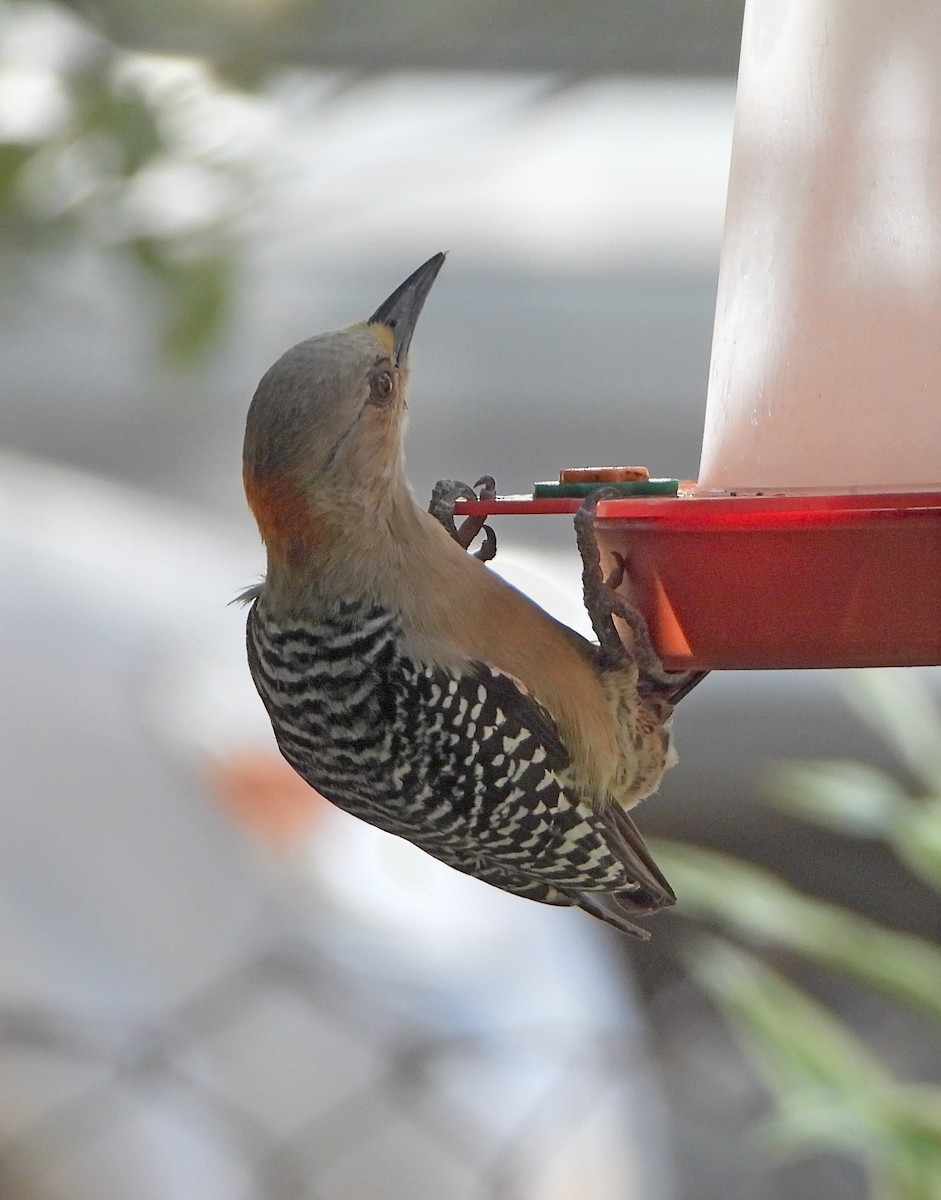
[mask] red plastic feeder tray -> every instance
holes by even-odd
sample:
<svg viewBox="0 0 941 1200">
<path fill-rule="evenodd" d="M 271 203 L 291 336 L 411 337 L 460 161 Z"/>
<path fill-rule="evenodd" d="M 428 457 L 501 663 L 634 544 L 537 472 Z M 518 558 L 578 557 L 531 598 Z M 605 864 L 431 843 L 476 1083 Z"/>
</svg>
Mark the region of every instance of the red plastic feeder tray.
<svg viewBox="0 0 941 1200">
<path fill-rule="evenodd" d="M 922 492 L 614 499 L 598 504 L 597 536 L 604 555 L 625 554 L 635 600 L 647 618 L 655 644 L 666 667 L 675 670 L 941 665 L 941 492 Z M 515 497 L 460 505 L 457 511 L 469 513 L 573 512 L 579 501 L 533 501 Z"/>
</svg>

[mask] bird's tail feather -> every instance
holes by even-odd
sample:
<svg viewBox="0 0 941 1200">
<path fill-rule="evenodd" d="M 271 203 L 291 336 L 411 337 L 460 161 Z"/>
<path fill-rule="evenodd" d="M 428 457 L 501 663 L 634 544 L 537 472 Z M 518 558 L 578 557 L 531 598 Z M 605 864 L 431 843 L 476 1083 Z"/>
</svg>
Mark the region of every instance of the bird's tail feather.
<svg viewBox="0 0 941 1200">
<path fill-rule="evenodd" d="M 653 859 L 638 828 L 625 810 L 619 806 L 613 804 L 606 807 L 603 814 L 608 827 L 609 845 L 629 870 L 639 886 L 638 892 L 622 893 L 626 896 L 639 896 L 640 892 L 648 893 L 648 898 L 643 911 L 652 912 L 676 902 L 676 897 L 672 888 Z M 642 910 L 632 905 L 635 912 Z"/>
<path fill-rule="evenodd" d="M 574 903 L 585 912 L 624 933 L 639 940 L 650 940 L 650 931 L 629 920 L 615 894 L 607 893 L 591 893 L 583 892 L 574 897 Z"/>
<path fill-rule="evenodd" d="M 620 806 L 610 805 L 604 812 L 604 818 L 608 826 L 608 844 L 628 869 L 637 883 L 637 887 L 610 893 L 580 892 L 575 898 L 575 903 L 585 911 L 625 933 L 642 940 L 649 938 L 649 932 L 628 919 L 628 914 L 635 916 L 649 915 L 674 903 L 676 898 L 672 888 L 654 861 L 639 831 L 630 816 Z"/>
</svg>

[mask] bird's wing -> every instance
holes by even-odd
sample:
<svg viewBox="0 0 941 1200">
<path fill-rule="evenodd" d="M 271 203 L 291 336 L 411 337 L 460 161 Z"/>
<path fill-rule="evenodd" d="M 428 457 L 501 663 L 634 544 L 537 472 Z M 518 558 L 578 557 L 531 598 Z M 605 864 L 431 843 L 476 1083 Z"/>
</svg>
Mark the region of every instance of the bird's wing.
<svg viewBox="0 0 941 1200">
<path fill-rule="evenodd" d="M 671 903 L 672 896 L 629 819 L 613 803 L 594 805 L 568 782 L 568 755 L 552 717 L 514 677 L 476 661 L 457 671 L 415 659 L 403 650 L 395 617 L 379 608 L 310 620 L 276 624 L 253 607 L 248 620 L 249 663 L 259 692 L 269 711 L 281 751 L 302 777 L 328 799 L 367 822 L 410 841 L 447 864 L 501 888 L 550 904 L 577 904 L 630 933 L 639 933 L 626 918 Z"/>
<path fill-rule="evenodd" d="M 569 759 L 551 716 L 515 679 L 481 662 L 455 676 L 435 666 L 424 666 L 408 694 L 413 698 L 414 761 L 420 764 L 421 790 L 432 807 L 405 836 L 442 861 L 504 889 L 552 904 L 582 904 L 583 893 L 611 910 L 602 918 L 621 925 L 616 912 L 649 913 L 673 901 L 673 892 L 653 862 L 631 818 L 616 805 L 594 806 L 564 782 Z M 450 713 L 448 720 L 428 719 L 431 713 Z M 624 921 L 631 933 L 637 929 Z"/>
</svg>

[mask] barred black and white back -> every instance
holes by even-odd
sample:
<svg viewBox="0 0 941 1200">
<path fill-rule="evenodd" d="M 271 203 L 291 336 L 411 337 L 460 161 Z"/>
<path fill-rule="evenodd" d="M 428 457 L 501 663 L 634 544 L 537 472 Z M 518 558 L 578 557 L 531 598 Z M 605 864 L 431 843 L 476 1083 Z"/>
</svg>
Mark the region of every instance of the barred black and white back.
<svg viewBox="0 0 941 1200">
<path fill-rule="evenodd" d="M 648 913 L 673 902 L 673 892 L 653 863 L 628 813 L 613 803 L 597 810 L 566 782 L 568 757 L 551 717 L 514 679 L 480 662 L 458 675 L 404 654 L 399 618 L 381 606 L 348 601 L 286 623 L 267 614 L 263 594 L 249 611 L 247 637 L 251 674 L 270 716 L 279 747 L 292 767 L 324 797 L 368 823 L 405 838 L 450 866 L 507 891 L 549 904 L 574 904 L 636 936 L 648 936 L 624 915 Z"/>
</svg>

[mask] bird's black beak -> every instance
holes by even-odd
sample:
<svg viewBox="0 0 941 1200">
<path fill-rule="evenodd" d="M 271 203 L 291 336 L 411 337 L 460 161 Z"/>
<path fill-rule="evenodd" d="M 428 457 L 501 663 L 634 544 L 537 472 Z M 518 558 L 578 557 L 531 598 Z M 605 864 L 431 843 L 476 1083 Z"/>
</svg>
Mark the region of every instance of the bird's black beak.
<svg viewBox="0 0 941 1200">
<path fill-rule="evenodd" d="M 390 328 L 393 336 L 393 352 L 397 366 L 406 364 L 410 344 L 417 321 L 432 285 L 445 259 L 445 253 L 439 252 L 422 265 L 400 285 L 379 307 L 369 320 L 369 324 L 380 323 Z"/>
</svg>

